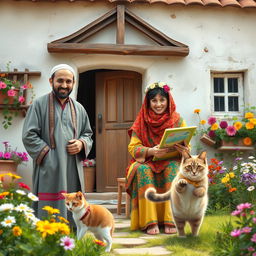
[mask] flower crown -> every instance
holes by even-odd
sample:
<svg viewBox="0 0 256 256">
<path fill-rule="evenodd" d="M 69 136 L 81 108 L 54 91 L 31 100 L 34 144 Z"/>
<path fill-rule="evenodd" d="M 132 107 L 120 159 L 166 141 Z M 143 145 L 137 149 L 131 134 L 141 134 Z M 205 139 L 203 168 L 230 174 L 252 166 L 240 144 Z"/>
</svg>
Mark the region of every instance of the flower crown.
<svg viewBox="0 0 256 256">
<path fill-rule="evenodd" d="M 167 93 L 169 92 L 171 88 L 164 82 L 156 82 L 151 84 L 150 84 L 146 87 L 145 92 L 146 93 L 150 90 L 160 87 L 159 88 L 165 89 L 163 90 Z"/>
</svg>

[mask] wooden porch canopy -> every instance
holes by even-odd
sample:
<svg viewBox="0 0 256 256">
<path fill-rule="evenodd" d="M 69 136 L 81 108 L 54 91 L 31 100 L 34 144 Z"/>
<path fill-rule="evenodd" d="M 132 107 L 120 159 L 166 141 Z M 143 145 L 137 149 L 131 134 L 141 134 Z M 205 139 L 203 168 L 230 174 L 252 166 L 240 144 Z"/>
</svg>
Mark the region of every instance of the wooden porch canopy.
<svg viewBox="0 0 256 256">
<path fill-rule="evenodd" d="M 116 7 L 102 16 L 71 35 L 65 37 L 54 41 L 48 44 L 48 51 L 55 53 L 76 53 L 99 54 L 133 55 L 163 56 L 187 56 L 189 52 L 189 48 L 188 46 L 170 38 L 127 9 L 124 5 L 118 5 Z M 109 25 L 114 22 L 116 22 L 116 44 L 100 44 L 102 43 L 89 44 L 85 43 L 85 40 Z M 157 43 L 157 45 L 141 45 L 125 44 L 125 24 L 126 22 Z"/>
</svg>

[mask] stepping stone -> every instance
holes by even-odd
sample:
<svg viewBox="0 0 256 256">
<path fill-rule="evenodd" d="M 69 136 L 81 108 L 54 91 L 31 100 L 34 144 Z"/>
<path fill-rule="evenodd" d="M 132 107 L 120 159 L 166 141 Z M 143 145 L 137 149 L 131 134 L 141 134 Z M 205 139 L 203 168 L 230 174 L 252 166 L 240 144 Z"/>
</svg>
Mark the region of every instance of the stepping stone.
<svg viewBox="0 0 256 256">
<path fill-rule="evenodd" d="M 139 238 L 115 238 L 114 236 L 113 241 L 114 244 L 118 244 L 125 245 L 127 247 L 132 247 L 145 244 L 148 242 L 146 240 Z"/>
<path fill-rule="evenodd" d="M 130 233 L 128 232 L 114 232 L 113 237 L 126 237 L 130 235 Z"/>
<path fill-rule="evenodd" d="M 158 247 L 139 248 L 128 248 L 114 249 L 113 252 L 118 255 L 123 255 L 121 254 L 130 255 L 139 255 L 139 254 L 143 255 L 147 254 L 148 255 L 158 255 L 156 256 L 165 255 L 169 255 L 173 253 L 169 251 L 162 247 L 158 246 Z"/>
<path fill-rule="evenodd" d="M 128 228 L 130 227 L 130 223 L 126 222 L 128 223 L 122 222 L 120 223 L 115 223 L 115 229 Z"/>
</svg>

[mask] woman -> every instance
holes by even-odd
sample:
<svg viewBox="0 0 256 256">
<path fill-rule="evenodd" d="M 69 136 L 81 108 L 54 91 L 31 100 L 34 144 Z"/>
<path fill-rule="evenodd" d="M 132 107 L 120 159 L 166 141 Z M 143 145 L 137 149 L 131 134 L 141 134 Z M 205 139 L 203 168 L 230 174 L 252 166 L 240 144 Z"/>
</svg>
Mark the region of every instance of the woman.
<svg viewBox="0 0 256 256">
<path fill-rule="evenodd" d="M 149 234 L 159 234 L 159 225 L 164 225 L 164 232 L 168 234 L 176 233 L 176 229 L 171 216 L 170 202 L 156 203 L 146 200 L 144 196 L 145 190 L 150 187 L 155 187 L 159 193 L 164 193 L 169 189 L 179 167 L 180 160 L 179 157 L 166 160 L 152 161 L 153 156 L 161 158 L 169 149 L 159 149 L 159 143 L 166 128 L 185 127 L 185 123 L 176 110 L 176 106 L 170 92 L 169 86 L 162 82 L 147 85 L 146 94 L 143 104 L 133 125 L 128 132 L 131 139 L 128 149 L 132 157 L 131 163 L 127 168 L 126 179 L 127 177 L 127 191 L 131 197 L 131 230 L 135 230 L 139 229 L 144 230 Z"/>
</svg>

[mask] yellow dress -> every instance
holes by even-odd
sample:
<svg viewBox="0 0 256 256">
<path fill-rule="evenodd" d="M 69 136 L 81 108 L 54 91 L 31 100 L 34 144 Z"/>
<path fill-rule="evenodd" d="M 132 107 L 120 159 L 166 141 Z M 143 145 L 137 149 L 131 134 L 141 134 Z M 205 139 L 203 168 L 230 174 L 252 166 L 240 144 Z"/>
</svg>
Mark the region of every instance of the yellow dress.
<svg viewBox="0 0 256 256">
<path fill-rule="evenodd" d="M 158 193 L 163 193 L 170 189 L 172 181 L 176 174 L 179 167 L 180 159 L 178 158 L 174 159 L 170 159 L 169 163 L 166 169 L 159 173 L 153 172 L 151 168 L 147 163 L 146 154 L 148 148 L 143 146 L 141 140 L 137 136 L 133 131 L 130 142 L 128 149 L 134 160 L 136 160 L 129 168 L 126 176 L 127 180 L 127 191 L 131 197 L 131 230 L 144 230 L 150 225 L 154 224 L 163 225 L 174 225 L 172 220 L 170 203 L 169 201 L 161 203 L 155 203 L 145 199 L 144 195 L 147 188 L 154 187 Z M 186 126 L 184 120 L 180 126 L 181 127 Z"/>
</svg>

